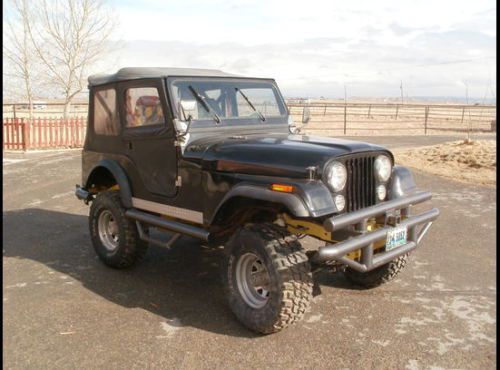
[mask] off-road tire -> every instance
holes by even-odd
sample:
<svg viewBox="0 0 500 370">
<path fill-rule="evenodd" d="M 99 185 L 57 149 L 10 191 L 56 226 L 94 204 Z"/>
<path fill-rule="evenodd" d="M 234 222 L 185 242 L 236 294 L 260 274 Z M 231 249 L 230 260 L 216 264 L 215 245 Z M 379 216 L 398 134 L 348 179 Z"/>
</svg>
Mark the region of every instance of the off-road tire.
<svg viewBox="0 0 500 370">
<path fill-rule="evenodd" d="M 135 222 L 125 217 L 125 213 L 126 209 L 122 205 L 119 193 L 116 191 L 106 191 L 98 194 L 95 200 L 91 204 L 89 216 L 89 227 L 92 243 L 96 253 L 102 262 L 111 267 L 121 269 L 129 267 L 133 265 L 143 257 L 147 251 L 148 243 L 139 239 L 137 228 Z M 99 235 L 98 226 L 99 215 L 106 210 L 111 213 L 118 227 L 118 245 L 115 250 L 111 251 L 104 246 Z"/>
<path fill-rule="evenodd" d="M 366 289 L 374 288 L 390 281 L 393 280 L 406 265 L 408 260 L 408 254 L 405 254 L 392 261 L 371 271 L 363 273 L 354 270 L 350 268 L 346 268 L 344 275 L 348 280 L 357 285 Z"/>
<path fill-rule="evenodd" d="M 238 319 L 248 328 L 258 333 L 267 334 L 278 332 L 289 325 L 300 320 L 308 309 L 312 297 L 313 281 L 307 256 L 296 236 L 291 234 L 285 229 L 274 224 L 265 223 L 263 224 L 248 224 L 236 231 L 225 246 L 224 262 L 222 266 L 224 284 L 230 308 Z M 240 293 L 235 276 L 238 259 L 246 253 L 251 253 L 258 256 L 267 269 L 269 276 L 270 286 L 269 295 L 265 304 L 262 308 L 253 308 L 245 302 Z"/>
</svg>

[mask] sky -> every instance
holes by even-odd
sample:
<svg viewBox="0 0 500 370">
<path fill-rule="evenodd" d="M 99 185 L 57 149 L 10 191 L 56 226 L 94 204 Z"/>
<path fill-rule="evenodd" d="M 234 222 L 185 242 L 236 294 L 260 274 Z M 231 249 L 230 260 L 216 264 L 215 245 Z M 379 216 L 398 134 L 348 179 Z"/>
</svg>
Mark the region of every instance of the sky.
<svg viewBox="0 0 500 370">
<path fill-rule="evenodd" d="M 369 97 L 400 96 L 402 81 L 404 96 L 440 96 L 465 97 L 467 87 L 469 97 L 496 98 L 496 2 L 492 0 L 418 0 L 337 1 L 217 0 L 208 1 L 194 0 L 102 0 L 109 4 L 119 24 L 112 38 L 121 45 L 117 52 L 104 59 L 98 68 L 98 72 L 111 73 L 122 67 L 148 66 L 213 68 L 248 76 L 275 78 L 286 96 L 331 97 Z"/>
</svg>

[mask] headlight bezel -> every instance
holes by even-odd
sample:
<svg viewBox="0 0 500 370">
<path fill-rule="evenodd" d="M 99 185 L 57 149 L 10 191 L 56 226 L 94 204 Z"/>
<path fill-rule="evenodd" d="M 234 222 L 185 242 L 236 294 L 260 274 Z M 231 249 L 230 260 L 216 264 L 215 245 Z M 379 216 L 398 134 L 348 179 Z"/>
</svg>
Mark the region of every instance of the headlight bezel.
<svg viewBox="0 0 500 370">
<path fill-rule="evenodd" d="M 324 182 L 333 193 L 339 193 L 344 191 L 347 183 L 347 179 L 348 175 L 346 165 L 338 160 L 334 160 L 327 163 L 324 169 L 322 178 Z M 331 183 L 330 179 L 333 177 L 332 172 L 335 166 L 338 170 L 340 167 L 343 174 L 343 179 L 339 182 L 339 186 L 335 186 Z"/>
</svg>

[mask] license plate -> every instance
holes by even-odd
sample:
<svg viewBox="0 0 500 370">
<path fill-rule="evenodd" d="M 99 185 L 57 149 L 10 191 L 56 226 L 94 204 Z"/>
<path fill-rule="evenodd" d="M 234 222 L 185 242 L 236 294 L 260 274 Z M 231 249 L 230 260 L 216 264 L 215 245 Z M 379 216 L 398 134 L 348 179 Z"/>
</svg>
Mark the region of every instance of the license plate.
<svg viewBox="0 0 500 370">
<path fill-rule="evenodd" d="M 390 251 L 391 250 L 407 243 L 407 230 L 406 226 L 399 226 L 401 227 L 396 227 L 389 231 L 388 231 L 387 235 L 386 244 L 386 251 Z"/>
</svg>

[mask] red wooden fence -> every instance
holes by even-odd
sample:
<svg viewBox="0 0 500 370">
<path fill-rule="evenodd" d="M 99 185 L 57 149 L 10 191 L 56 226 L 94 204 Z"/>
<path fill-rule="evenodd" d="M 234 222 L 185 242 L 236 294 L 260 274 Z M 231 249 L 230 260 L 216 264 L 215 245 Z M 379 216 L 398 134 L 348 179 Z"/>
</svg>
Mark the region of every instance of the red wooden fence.
<svg viewBox="0 0 500 370">
<path fill-rule="evenodd" d="M 30 123 L 27 119 L 21 118 L 11 118 L 3 120 L 3 149 L 9 149 L 22 150 L 52 148 L 77 147 L 82 147 L 84 141 L 86 129 L 86 118 L 81 117 L 65 119 L 61 118 L 39 118 L 35 119 Z"/>
</svg>

